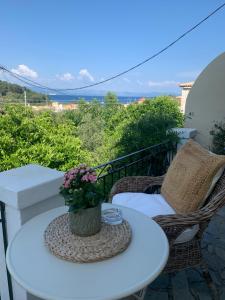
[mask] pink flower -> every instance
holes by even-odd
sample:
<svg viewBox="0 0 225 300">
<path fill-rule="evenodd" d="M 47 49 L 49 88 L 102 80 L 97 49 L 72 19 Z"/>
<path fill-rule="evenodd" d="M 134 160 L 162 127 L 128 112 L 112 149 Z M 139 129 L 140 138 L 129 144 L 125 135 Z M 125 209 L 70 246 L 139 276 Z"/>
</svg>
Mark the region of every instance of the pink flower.
<svg viewBox="0 0 225 300">
<path fill-rule="evenodd" d="M 86 174 L 82 176 L 81 180 L 84 181 L 88 182 L 89 181 L 88 176 L 87 174 Z"/>
<path fill-rule="evenodd" d="M 76 180 L 76 186 L 78 183 L 78 186 L 82 182 L 89 184 L 95 183 L 97 180 L 97 175 L 94 169 L 93 169 L 89 167 L 84 164 L 82 164 L 77 167 L 70 170 L 64 174 L 64 180 L 63 187 L 66 189 L 73 189 L 72 183 Z"/>
<path fill-rule="evenodd" d="M 92 174 L 91 173 L 88 177 L 89 181 L 92 183 L 96 181 L 97 180 L 97 176 Z"/>
<path fill-rule="evenodd" d="M 64 184 L 64 188 L 69 188 L 70 186 L 69 182 L 64 182 L 63 186 Z"/>
</svg>

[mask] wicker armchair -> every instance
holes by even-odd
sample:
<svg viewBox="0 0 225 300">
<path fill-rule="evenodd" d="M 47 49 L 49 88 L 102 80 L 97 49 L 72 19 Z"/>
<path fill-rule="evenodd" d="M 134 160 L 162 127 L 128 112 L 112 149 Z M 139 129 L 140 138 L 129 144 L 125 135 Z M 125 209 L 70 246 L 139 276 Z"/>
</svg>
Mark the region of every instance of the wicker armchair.
<svg viewBox="0 0 225 300">
<path fill-rule="evenodd" d="M 206 201 L 204 206 L 200 209 L 192 213 L 184 214 L 159 215 L 153 218 L 162 228 L 167 236 L 170 246 L 170 255 L 166 266 L 163 272 L 168 273 L 178 271 L 183 269 L 200 265 L 205 269 L 205 265 L 202 259 L 201 250 L 201 240 L 203 232 L 212 217 L 218 209 L 225 205 L 225 171 Z M 119 193 L 126 192 L 145 192 L 152 189 L 151 194 L 155 186 L 159 191 L 158 187 L 162 185 L 164 176 L 157 177 L 137 176 L 132 176 L 130 177 L 125 177 L 116 182 L 112 188 L 110 193 L 109 200 L 111 201 L 113 196 Z M 199 224 L 199 229 L 193 240 L 179 244 L 174 243 L 177 237 L 186 229 L 195 224 Z"/>
</svg>

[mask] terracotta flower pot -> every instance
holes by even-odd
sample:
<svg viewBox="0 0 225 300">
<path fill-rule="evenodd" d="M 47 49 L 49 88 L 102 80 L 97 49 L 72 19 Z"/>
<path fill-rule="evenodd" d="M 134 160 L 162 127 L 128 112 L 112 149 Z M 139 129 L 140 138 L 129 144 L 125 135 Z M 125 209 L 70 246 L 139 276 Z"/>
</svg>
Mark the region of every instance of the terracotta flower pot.
<svg viewBox="0 0 225 300">
<path fill-rule="evenodd" d="M 95 234 L 99 232 L 101 228 L 101 203 L 97 206 L 92 208 L 82 209 L 79 210 L 75 212 L 69 212 L 69 224 L 71 232 L 79 236 L 90 236 Z"/>
</svg>

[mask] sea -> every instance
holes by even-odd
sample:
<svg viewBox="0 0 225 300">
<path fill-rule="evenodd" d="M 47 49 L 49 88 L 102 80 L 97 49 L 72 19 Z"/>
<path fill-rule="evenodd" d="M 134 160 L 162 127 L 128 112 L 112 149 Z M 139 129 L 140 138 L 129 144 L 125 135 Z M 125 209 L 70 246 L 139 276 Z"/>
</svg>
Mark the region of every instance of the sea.
<svg viewBox="0 0 225 300">
<path fill-rule="evenodd" d="M 97 99 L 100 103 L 104 103 L 104 96 L 100 96 L 94 95 L 92 96 L 88 95 L 49 95 L 50 100 L 55 101 L 56 101 L 63 104 L 76 102 L 82 99 L 87 100 L 85 101 L 90 102 L 94 99 Z M 134 102 L 141 98 L 141 95 L 140 97 L 128 96 L 118 96 L 118 99 L 120 103 L 125 104 Z"/>
</svg>

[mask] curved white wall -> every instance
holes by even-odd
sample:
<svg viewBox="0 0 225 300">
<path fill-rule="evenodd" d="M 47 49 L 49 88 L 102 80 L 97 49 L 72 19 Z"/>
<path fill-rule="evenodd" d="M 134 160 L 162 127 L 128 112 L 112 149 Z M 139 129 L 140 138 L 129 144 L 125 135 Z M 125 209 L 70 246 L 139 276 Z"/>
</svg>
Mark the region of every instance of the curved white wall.
<svg viewBox="0 0 225 300">
<path fill-rule="evenodd" d="M 210 148 L 211 146 L 212 138 L 209 133 L 213 126 L 215 121 L 225 121 L 225 52 L 211 62 L 203 71 L 199 76 L 195 82 L 189 94 L 186 102 L 185 115 L 191 117 L 191 119 L 187 118 L 185 123 L 185 127 L 192 128 L 196 128 L 198 132 L 195 139 L 197 141 L 205 147 Z"/>
</svg>

